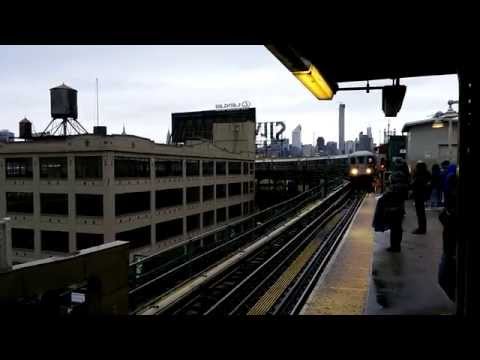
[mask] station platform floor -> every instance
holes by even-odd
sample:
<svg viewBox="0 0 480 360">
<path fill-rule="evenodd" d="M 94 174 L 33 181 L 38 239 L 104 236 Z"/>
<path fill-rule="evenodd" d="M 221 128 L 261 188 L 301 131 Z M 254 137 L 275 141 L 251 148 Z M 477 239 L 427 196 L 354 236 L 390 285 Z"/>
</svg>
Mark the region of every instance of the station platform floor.
<svg viewBox="0 0 480 360">
<path fill-rule="evenodd" d="M 301 312 L 305 315 L 446 315 L 455 313 L 455 305 L 448 298 L 438 284 L 437 277 L 442 250 L 442 226 L 438 219 L 439 210 L 427 210 L 427 235 L 415 235 L 411 233 L 416 227 L 417 223 L 413 200 L 406 201 L 406 214 L 403 224 L 402 251 L 398 254 L 385 251 L 389 246 L 389 232 L 382 233 L 374 232 L 371 225 L 376 204 L 377 195 L 369 194 L 365 199 L 330 264 L 320 279 Z"/>
</svg>

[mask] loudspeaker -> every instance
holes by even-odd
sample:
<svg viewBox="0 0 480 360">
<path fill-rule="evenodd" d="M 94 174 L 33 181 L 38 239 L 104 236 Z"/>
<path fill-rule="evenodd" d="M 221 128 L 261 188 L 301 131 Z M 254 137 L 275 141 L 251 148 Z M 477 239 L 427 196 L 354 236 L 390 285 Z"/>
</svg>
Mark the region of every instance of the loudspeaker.
<svg viewBox="0 0 480 360">
<path fill-rule="evenodd" d="M 393 85 L 391 86 L 384 86 L 382 90 L 382 109 L 386 117 L 396 117 L 398 112 L 401 108 L 406 91 L 406 85 Z"/>
</svg>

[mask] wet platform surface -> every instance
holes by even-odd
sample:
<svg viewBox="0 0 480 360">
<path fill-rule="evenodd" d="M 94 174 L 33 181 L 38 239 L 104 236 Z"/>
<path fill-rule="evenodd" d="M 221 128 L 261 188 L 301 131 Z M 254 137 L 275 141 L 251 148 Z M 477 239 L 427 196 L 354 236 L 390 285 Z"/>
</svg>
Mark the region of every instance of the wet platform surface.
<svg viewBox="0 0 480 360">
<path fill-rule="evenodd" d="M 390 253 L 385 250 L 389 247 L 389 232 L 375 233 L 371 225 L 376 202 L 376 196 L 371 194 L 367 196 L 329 267 L 318 283 L 301 312 L 306 315 L 436 315 L 455 313 L 455 306 L 448 298 L 438 284 L 437 277 L 442 250 L 442 226 L 438 219 L 439 210 L 427 210 L 427 235 L 411 235 L 417 224 L 415 211 L 412 200 L 406 202 L 406 214 L 403 225 L 402 253 Z"/>
<path fill-rule="evenodd" d="M 385 250 L 389 245 L 389 232 L 375 234 L 374 252 L 368 299 L 365 310 L 365 314 L 377 315 L 398 314 L 413 315 L 417 314 L 428 315 L 455 314 L 455 308 L 454 303 L 450 301 L 438 284 L 438 270 L 442 253 L 442 226 L 438 218 L 439 210 L 427 210 L 427 235 L 415 235 L 411 233 L 417 226 L 416 214 L 412 201 L 406 201 L 406 214 L 403 226 L 402 253 L 390 253 Z"/>
</svg>

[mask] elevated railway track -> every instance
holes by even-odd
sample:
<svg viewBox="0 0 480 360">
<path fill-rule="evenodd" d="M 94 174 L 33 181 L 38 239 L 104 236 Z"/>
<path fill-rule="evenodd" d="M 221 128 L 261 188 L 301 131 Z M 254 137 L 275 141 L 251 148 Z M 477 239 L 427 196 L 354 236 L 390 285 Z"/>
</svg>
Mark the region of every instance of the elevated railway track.
<svg viewBox="0 0 480 360">
<path fill-rule="evenodd" d="M 286 313 L 296 313 L 300 308 L 313 283 L 318 277 L 340 240 L 364 195 L 353 190 L 348 182 L 335 188 L 327 197 L 313 201 L 298 207 L 289 221 L 271 229 L 269 234 L 210 266 L 203 269 L 198 268 L 197 274 L 187 280 L 180 281 L 168 291 L 148 302 L 136 302 L 141 305 L 133 306 L 134 313 L 148 315 L 211 315 L 216 314 L 227 315 L 248 314 L 252 315 Z M 155 286 L 158 290 L 162 279 L 153 279 L 139 288 Z"/>
</svg>

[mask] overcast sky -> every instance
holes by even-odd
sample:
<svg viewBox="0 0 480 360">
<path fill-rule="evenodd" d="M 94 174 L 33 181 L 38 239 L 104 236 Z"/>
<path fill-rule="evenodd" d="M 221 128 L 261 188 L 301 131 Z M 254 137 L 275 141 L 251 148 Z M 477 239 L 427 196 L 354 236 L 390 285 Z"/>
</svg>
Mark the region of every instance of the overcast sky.
<svg viewBox="0 0 480 360">
<path fill-rule="evenodd" d="M 214 109 L 216 104 L 249 100 L 257 110 L 257 121 L 285 121 L 287 128 L 286 135 L 291 139 L 291 132 L 298 124 L 302 125 L 302 143 L 312 143 L 314 136 L 322 136 L 328 141 L 338 141 L 338 103 L 346 103 L 346 140 L 355 139 L 360 131 L 366 132 L 366 127 L 371 125 L 375 143 L 388 122 L 381 109 L 381 91 L 363 92 L 339 92 L 332 101 L 318 101 L 264 46 L 4 46 L 0 45 L 0 129 L 6 128 L 18 134 L 18 121 L 25 116 L 32 121 L 35 131 L 42 131 L 50 120 L 49 88 L 64 83 L 78 90 L 78 104 L 79 120 L 90 132 L 96 123 L 95 78 L 99 78 L 100 125 L 106 125 L 109 133 L 120 133 L 125 123 L 127 133 L 150 138 L 163 143 L 171 126 L 171 113 L 178 112 Z M 405 122 L 424 119 L 439 110 L 447 111 L 447 101 L 458 97 L 457 75 L 405 79 L 400 82 L 408 86 L 402 109 L 397 118 L 390 118 L 391 126 L 399 131 Z M 390 84 L 390 81 L 376 81 L 370 85 Z M 342 85 L 365 85 L 356 83 Z"/>
</svg>

